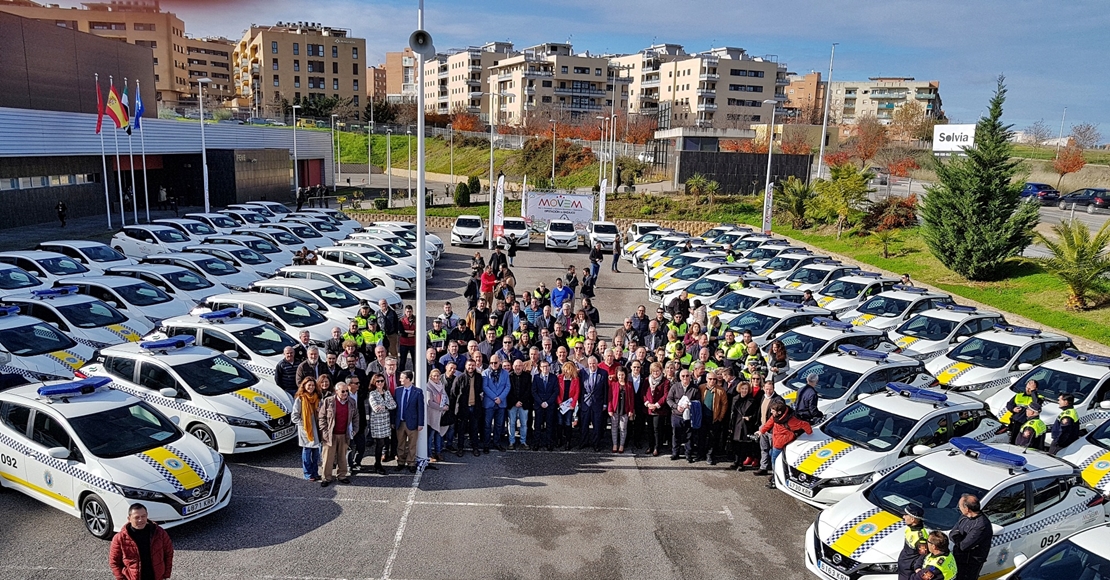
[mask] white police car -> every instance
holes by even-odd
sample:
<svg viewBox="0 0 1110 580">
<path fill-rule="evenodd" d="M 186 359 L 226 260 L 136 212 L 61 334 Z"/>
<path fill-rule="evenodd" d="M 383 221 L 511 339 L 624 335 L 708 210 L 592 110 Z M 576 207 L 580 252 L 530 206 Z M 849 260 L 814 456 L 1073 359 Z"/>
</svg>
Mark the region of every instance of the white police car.
<svg viewBox="0 0 1110 580">
<path fill-rule="evenodd" d="M 338 241 L 346 238 L 347 234 L 321 216 L 309 214 L 299 214 L 295 213 L 281 218 L 280 223 L 295 223 L 307 226 L 329 239 L 333 241 Z"/>
<path fill-rule="evenodd" d="M 350 323 L 348 319 L 333 319 L 327 317 L 308 304 L 287 296 L 258 292 L 246 292 L 242 293 L 231 293 L 211 296 L 206 299 L 206 307 L 211 311 L 234 309 L 242 310 L 245 316 L 269 322 L 278 328 L 290 334 L 298 334 L 303 331 L 308 331 L 312 340 L 322 344 L 331 337 L 331 329 L 338 325 L 342 329 Z M 198 307 L 198 313 L 205 307 Z"/>
<path fill-rule="evenodd" d="M 951 304 L 947 304 L 921 312 L 898 327 L 887 332 L 889 338 L 898 348 L 897 352 L 918 360 L 927 361 L 942 355 L 972 335 L 991 329 L 997 324 L 1005 324 L 1005 320 L 1000 313 L 981 310 L 974 307 Z"/>
<path fill-rule="evenodd" d="M 194 305 L 201 304 L 206 297 L 215 294 L 228 292 L 227 288 L 221 284 L 214 282 L 206 277 L 193 271 L 179 266 L 159 264 L 140 264 L 132 266 L 119 266 L 111 268 L 105 271 L 105 275 L 137 279 L 144 281 L 160 289 L 170 295 Z"/>
<path fill-rule="evenodd" d="M 141 225 L 126 226 L 111 238 L 110 244 L 116 251 L 130 257 L 138 259 L 153 254 L 168 253 L 181 251 L 187 246 L 193 242 L 192 238 L 173 227 L 166 225 L 147 224 Z"/>
<path fill-rule="evenodd" d="M 1058 358 L 1065 349 L 1072 347 L 1071 340 L 1066 336 L 1013 325 L 996 325 L 991 329 L 972 336 L 948 352 L 927 362 L 926 369 L 934 375 L 942 388 L 965 393 L 985 401 L 997 392 L 1011 385 L 1012 380 L 1048 360 Z"/>
<path fill-rule="evenodd" d="M 757 268 L 760 268 L 772 259 L 783 253 L 808 252 L 808 250 L 798 246 L 793 246 L 783 240 L 769 240 L 756 248 L 745 253 L 739 263 L 752 265 Z"/>
<path fill-rule="evenodd" d="M 241 204 L 249 208 L 260 207 L 277 217 L 291 213 L 293 212 L 283 204 L 279 202 L 269 201 L 252 201 Z M 272 216 L 264 214 L 267 218 Z"/>
<path fill-rule="evenodd" d="M 416 249 L 417 233 L 408 229 L 392 226 L 374 226 L 364 227 L 362 231 L 351 234 L 350 239 L 361 237 L 379 237 L 390 240 L 408 250 Z M 518 247 L 528 247 L 529 242 L 527 226 L 522 218 L 506 218 L 506 233 L 518 233 Z M 425 251 L 437 260 L 443 255 L 442 242 L 436 242 L 439 238 L 426 233 L 425 240 Z"/>
<path fill-rule="evenodd" d="M 666 275 L 684 266 L 715 256 L 724 256 L 719 252 L 703 251 L 695 245 L 695 248 L 689 251 L 685 250 L 683 246 L 675 246 L 657 255 L 643 265 L 646 278 L 645 286 L 650 288 L 652 282 L 662 279 Z"/>
<path fill-rule="evenodd" d="M 902 513 L 910 504 L 924 509 L 924 526 L 930 530 L 950 531 L 960 516 L 957 506 L 963 494 L 978 496 L 984 515 L 993 524 L 993 541 L 980 578 L 997 578 L 1013 568 L 1015 555 L 1031 553 L 1071 533 L 1102 521 L 1103 498 L 1076 477 L 1074 466 L 1042 453 L 1002 444 L 987 445 L 963 436 L 951 439 L 952 452 L 937 451 L 915 458 L 821 513 L 807 531 L 805 543 L 806 567 L 820 578 L 831 580 L 893 580 L 896 576 L 898 555 L 904 542 Z"/>
<path fill-rule="evenodd" d="M 359 237 L 337 241 L 336 246 L 341 247 L 352 246 L 377 250 L 401 264 L 416 271 L 417 261 L 415 254 L 397 245 L 380 238 L 368 237 Z M 430 254 L 425 252 L 423 263 L 426 275 L 430 278 L 434 273 L 434 259 Z"/>
<path fill-rule="evenodd" d="M 61 277 L 90 275 L 90 269 L 71 258 L 60 253 L 37 250 L 23 251 L 0 252 L 0 264 L 8 264 L 18 267 L 31 274 L 44 283 L 52 283 Z"/>
<path fill-rule="evenodd" d="M 1098 425 L 1090 429 L 1090 433 L 1082 437 L 1066 447 L 1058 451 L 1057 457 L 1076 466 L 1083 481 L 1105 496 L 1110 494 L 1110 420 L 1104 420 Z M 1109 503 L 1106 509 L 1110 509 Z"/>
<path fill-rule="evenodd" d="M 931 292 L 926 289 L 902 285 L 894 285 L 890 290 L 879 293 L 838 317 L 855 325 L 865 325 L 884 330 L 888 330 L 900 325 L 919 313 L 939 306 L 954 303 L 949 295 Z"/>
<path fill-rule="evenodd" d="M 9 294 L 16 294 L 25 293 L 35 289 L 44 289 L 47 287 L 41 280 L 19 267 L 6 264 L 0 264 L 0 298 Z"/>
<path fill-rule="evenodd" d="M 341 231 L 348 235 L 363 230 L 362 224 L 341 211 L 337 209 L 329 208 L 302 208 L 300 214 L 312 216 L 325 221 L 337 227 Z"/>
<path fill-rule="evenodd" d="M 261 225 L 270 223 L 271 220 L 257 212 L 250 210 L 237 209 L 229 208 L 216 212 L 232 218 L 241 225 Z"/>
<path fill-rule="evenodd" d="M 220 233 L 208 223 L 193 219 L 177 218 L 165 218 L 153 220 L 151 224 L 171 227 L 177 230 L 194 241 L 200 241 L 209 236 L 216 235 Z"/>
<path fill-rule="evenodd" d="M 76 341 L 53 326 L 37 318 L 20 314 L 20 306 L 0 306 L 0 352 L 7 361 L 0 365 L 0 374 L 20 375 L 29 382 L 73 378 L 76 371 L 94 357 L 94 347 Z"/>
<path fill-rule="evenodd" d="M 846 276 L 850 272 L 855 272 L 856 268 L 834 260 L 826 260 L 813 262 L 797 269 L 784 278 L 779 279 L 776 283 L 782 287 L 802 291 L 809 290 L 815 292 L 837 279 Z"/>
<path fill-rule="evenodd" d="M 251 274 L 257 279 L 265 278 L 273 275 L 277 270 L 286 265 L 274 261 L 244 246 L 230 245 L 211 245 L 201 244 L 188 246 L 184 249 L 184 253 L 195 253 L 206 254 L 220 259 L 244 272 Z"/>
<path fill-rule="evenodd" d="M 676 295 L 679 291 L 683 290 L 697 280 L 706 275 L 730 266 L 723 256 L 711 256 L 700 261 L 690 264 L 663 276 L 657 281 L 652 284 L 649 290 L 649 300 L 661 303 L 666 295 Z"/>
<path fill-rule="evenodd" d="M 486 242 L 486 230 L 482 218 L 476 215 L 460 215 L 456 220 L 450 233 L 450 242 L 452 246 L 471 245 L 483 246 Z"/>
<path fill-rule="evenodd" d="M 282 360 L 284 347 L 295 347 L 299 344 L 295 338 L 267 322 L 243 316 L 237 308 L 173 318 L 163 321 L 158 330 L 144 338 L 148 340 L 158 340 L 181 336 L 190 336 L 197 340 L 196 344 L 222 352 L 229 357 L 234 359 L 260 378 L 272 379 L 275 374 L 275 367 Z"/>
<path fill-rule="evenodd" d="M 739 333 L 750 331 L 754 342 L 761 347 L 785 332 L 799 326 L 808 325 L 816 318 L 830 316 L 831 312 L 821 308 L 804 306 L 800 304 L 779 299 L 772 299 L 761 305 L 751 308 L 728 323 L 728 327 Z"/>
<path fill-rule="evenodd" d="M 205 239 L 201 244 L 210 244 L 224 246 L 240 246 L 248 248 L 256 253 L 264 256 L 272 262 L 283 266 L 291 264 L 293 260 L 293 251 L 281 247 L 257 235 L 237 235 L 233 234 L 211 236 Z"/>
<path fill-rule="evenodd" d="M 127 518 L 129 506 L 137 501 L 145 504 L 150 518 L 167 528 L 211 514 L 229 504 L 233 479 L 221 456 L 183 432 L 153 406 L 109 385 L 111 379 L 100 377 L 77 381 L 21 386 L 0 393 L 0 486 L 11 488 L 73 516 L 81 518 L 88 532 L 101 539 L 109 539 Z"/>
<path fill-rule="evenodd" d="M 91 270 L 96 271 L 101 271 L 114 266 L 137 264 L 136 261 L 126 256 L 107 245 L 97 242 L 82 240 L 54 240 L 38 244 L 35 249 L 63 254 L 77 261 Z"/>
<path fill-rule="evenodd" d="M 415 292 L 416 273 L 414 269 L 400 263 L 376 249 L 353 246 L 335 246 L 317 249 L 318 264 L 344 267 L 362 273 L 376 285 L 400 293 Z"/>
<path fill-rule="evenodd" d="M 237 361 L 218 351 L 194 345 L 195 340 L 188 335 L 161 340 L 114 346 L 102 350 L 96 361 L 85 366 L 82 372 L 88 375 L 110 377 L 118 388 L 144 400 L 169 417 L 180 427 L 220 453 L 231 454 L 263 449 L 280 444 L 296 437 L 296 427 L 291 424 L 290 414 L 293 402 L 290 396 L 267 378 L 258 377 Z"/>
<path fill-rule="evenodd" d="M 715 316 L 719 317 L 722 323 L 727 325 L 739 315 L 754 307 L 761 305 L 773 299 L 779 299 L 789 302 L 799 303 L 802 299 L 802 292 L 780 288 L 772 284 L 757 282 L 752 282 L 745 288 L 726 293 L 708 306 L 708 319 L 711 320 Z"/>
<path fill-rule="evenodd" d="M 813 318 L 812 324 L 798 327 L 779 335 L 777 339 L 782 342 L 786 350 L 789 370 L 803 366 L 821 356 L 834 353 L 842 345 L 848 345 L 864 349 L 890 353 L 895 349 L 894 345 L 888 342 L 883 332 L 873 328 L 856 326 L 824 317 Z M 763 348 L 766 355 L 770 352 L 771 343 L 767 343 Z"/>
<path fill-rule="evenodd" d="M 127 342 L 134 342 L 154 328 L 153 323 L 143 316 L 132 318 L 96 298 L 77 294 L 74 287 L 65 287 L 45 290 L 36 290 L 29 294 L 8 296 L 3 301 L 19 307 L 22 314 L 43 320 L 67 334 L 77 342 L 96 348 Z"/>
<path fill-rule="evenodd" d="M 231 230 L 240 226 L 239 222 L 229 216 L 219 213 L 212 212 L 210 213 L 199 212 L 186 214 L 185 218 L 203 222 L 215 229 L 219 234 L 229 234 Z"/>
<path fill-rule="evenodd" d="M 632 255 L 632 265 L 639 268 L 649 261 L 652 257 L 677 245 L 683 245 L 692 238 L 685 234 L 671 232 L 667 235 L 660 238 L 648 245 L 638 248 Z"/>
<path fill-rule="evenodd" d="M 834 261 L 824 256 L 817 256 L 806 250 L 792 250 L 788 252 L 783 252 L 761 264 L 753 262 L 753 269 L 761 275 L 767 276 L 775 283 L 785 279 L 799 269 L 811 264 L 826 264 Z"/>
<path fill-rule="evenodd" d="M 917 387 L 928 387 L 934 380 L 932 376 L 927 374 L 922 363 L 901 355 L 864 349 L 854 346 L 840 345 L 835 353 L 819 357 L 811 362 L 791 371 L 780 383 L 782 390 L 776 389 L 788 403 L 794 405 L 798 393 L 805 384 L 808 376 L 815 373 L 819 378 L 815 389 L 818 396 L 818 409 L 826 416 L 832 415 L 865 395 L 883 391 L 889 382 L 902 383 Z"/>
<path fill-rule="evenodd" d="M 416 243 L 417 239 L 417 229 L 415 223 L 400 221 L 380 221 L 369 224 L 374 227 L 393 231 L 397 235 L 410 242 Z M 444 241 L 437 235 L 429 232 L 425 232 L 425 243 L 435 246 L 437 258 L 443 253 L 444 247 Z M 368 226 L 363 226 L 364 232 Z"/>
<path fill-rule="evenodd" d="M 1005 442 L 1006 436 L 996 434 L 1001 426 L 983 402 L 956 394 L 949 395 L 900 383 L 888 383 L 885 391 L 859 400 L 843 409 L 809 435 L 803 434 L 783 450 L 783 460 L 773 465 L 777 488 L 795 498 L 820 508 L 835 504 L 871 481 L 875 473 L 885 473 L 906 462 L 948 442 L 952 437 L 968 437 L 981 442 Z"/>
<path fill-rule="evenodd" d="M 1103 524 L 1074 533 L 1061 539 L 1054 535 L 1051 542 L 1047 543 L 1047 547 L 1038 551 L 1038 546 L 1031 546 L 1030 556 L 1023 552 L 1015 555 L 1012 560 L 1018 567 L 1005 578 L 1009 580 L 1057 580 L 1063 578 L 1075 578 L 1081 580 L 1101 580 L 1110 576 L 1110 524 Z"/>
<path fill-rule="evenodd" d="M 371 228 L 372 231 L 357 232 L 349 235 L 347 239 L 336 244 L 341 246 L 344 241 L 351 240 L 379 240 L 400 248 L 404 253 L 391 248 L 387 255 L 412 256 L 416 254 L 416 243 L 389 232 L 384 232 L 376 228 Z M 429 265 L 434 266 L 439 257 L 437 248 L 430 242 L 425 241 L 424 259 Z"/>
<path fill-rule="evenodd" d="M 1069 392 L 1075 397 L 1075 408 L 1079 418 L 1079 424 L 1086 429 L 1092 429 L 1104 420 L 1110 418 L 1110 357 L 1084 353 L 1069 348 L 1057 359 L 1047 361 L 1014 380 L 1012 386 L 1001 390 L 988 399 L 988 404 L 1004 423 L 1009 423 L 1009 415 L 1005 408 L 1006 404 L 1017 392 L 1023 392 L 1028 380 L 1037 380 L 1039 394 L 1044 397 L 1040 418 L 1048 425 L 1052 425 L 1059 414 L 1058 396 Z M 1046 438 L 1051 443 L 1051 433 Z"/>
<path fill-rule="evenodd" d="M 202 253 L 194 252 L 182 252 L 147 256 L 141 259 L 141 264 L 174 265 L 190 270 L 207 278 L 212 281 L 232 290 L 246 291 L 250 284 L 260 278 L 253 272 L 244 272 L 223 259 Z"/>
<path fill-rule="evenodd" d="M 232 231 L 232 235 L 253 236 L 265 240 L 276 247 L 293 255 L 307 245 L 299 238 L 285 230 L 274 227 L 266 226 L 243 226 Z"/>
<path fill-rule="evenodd" d="M 898 283 L 897 279 L 886 277 L 877 273 L 855 270 L 814 292 L 814 297 L 820 306 L 828 309 L 839 315 L 870 299 L 877 294 L 891 290 Z"/>
<path fill-rule="evenodd" d="M 625 244 L 622 250 L 622 258 L 633 262 L 633 257 L 636 252 L 645 247 L 666 236 L 674 235 L 675 231 L 665 228 L 657 228 L 641 234 Z"/>
<path fill-rule="evenodd" d="M 319 232 L 309 226 L 294 222 L 279 222 L 265 226 L 269 229 L 284 231 L 292 235 L 301 240 L 301 247 L 306 247 L 310 249 L 315 249 L 324 246 L 330 246 L 333 242 L 331 239 L 324 236 Z"/>
<path fill-rule="evenodd" d="M 682 293 L 686 293 L 692 305 L 696 299 L 705 305 L 713 302 L 728 291 L 733 284 L 768 283 L 767 277 L 754 274 L 748 267 L 740 266 L 715 269 L 687 285 L 664 294 L 661 304 L 669 304 Z"/>
<path fill-rule="evenodd" d="M 94 297 L 119 310 L 132 318 L 144 317 L 155 325 L 165 318 L 186 314 L 195 306 L 195 302 L 175 298 L 156 286 L 144 281 L 126 277 L 102 275 L 85 277 L 64 278 L 55 283 L 55 288 L 75 288 L 77 293 Z"/>
<path fill-rule="evenodd" d="M 379 309 L 380 300 L 385 299 L 390 307 L 400 314 L 402 310 L 402 300 L 399 294 L 384 287 L 378 286 L 359 272 L 343 267 L 323 265 L 313 266 L 294 266 L 282 268 L 278 273 L 277 277 L 306 279 L 330 282 L 354 295 L 362 300 L 367 300 L 376 313 Z"/>
<path fill-rule="evenodd" d="M 278 221 L 278 216 L 265 206 L 259 205 L 252 205 L 249 203 L 244 203 L 240 204 L 229 204 L 227 207 L 228 210 L 236 210 L 254 213 L 266 218 L 269 222 Z"/>
<path fill-rule="evenodd" d="M 292 297 L 309 305 L 328 318 L 336 322 L 345 331 L 350 320 L 356 316 L 360 307 L 360 299 L 336 285 L 326 281 L 292 278 L 276 277 L 271 279 L 257 282 L 252 285 L 250 290 Z"/>
</svg>

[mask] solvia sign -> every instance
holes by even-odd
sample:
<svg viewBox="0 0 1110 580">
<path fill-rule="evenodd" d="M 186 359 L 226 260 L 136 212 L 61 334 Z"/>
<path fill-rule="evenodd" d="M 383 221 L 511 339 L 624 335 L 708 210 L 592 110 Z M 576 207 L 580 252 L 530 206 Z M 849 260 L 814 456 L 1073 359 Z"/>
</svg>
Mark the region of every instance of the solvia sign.
<svg viewBox="0 0 1110 580">
<path fill-rule="evenodd" d="M 959 125 L 935 125 L 933 139 L 933 152 L 938 153 L 946 152 L 951 153 L 961 152 L 966 148 L 974 147 L 975 124 L 961 124 Z"/>
</svg>

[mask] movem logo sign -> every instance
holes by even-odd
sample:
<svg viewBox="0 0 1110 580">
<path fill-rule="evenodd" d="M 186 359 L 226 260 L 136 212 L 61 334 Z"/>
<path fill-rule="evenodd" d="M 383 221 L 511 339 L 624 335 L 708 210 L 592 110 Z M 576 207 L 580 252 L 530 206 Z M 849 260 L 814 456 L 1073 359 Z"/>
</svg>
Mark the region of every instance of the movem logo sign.
<svg viewBox="0 0 1110 580">
<path fill-rule="evenodd" d="M 960 125 L 934 125 L 933 148 L 934 153 L 942 152 L 955 153 L 961 152 L 966 148 L 970 148 L 974 146 L 975 124 L 962 124 Z"/>
<path fill-rule="evenodd" d="M 595 197 L 592 195 L 560 194 L 536 191 L 529 191 L 525 194 L 523 213 L 526 221 L 533 231 L 544 231 L 549 221 L 557 219 L 571 220 L 578 231 L 584 231 L 589 222 L 594 219 L 594 203 Z"/>
</svg>

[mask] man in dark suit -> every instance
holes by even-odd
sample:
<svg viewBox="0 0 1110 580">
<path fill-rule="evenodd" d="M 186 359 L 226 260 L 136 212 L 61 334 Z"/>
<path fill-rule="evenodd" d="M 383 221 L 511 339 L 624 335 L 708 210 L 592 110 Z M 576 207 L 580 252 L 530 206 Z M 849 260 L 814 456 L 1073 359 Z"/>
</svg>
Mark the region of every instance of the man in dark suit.
<svg viewBox="0 0 1110 580">
<path fill-rule="evenodd" d="M 579 418 L 581 441 L 580 449 L 585 449 L 591 444 L 597 452 L 601 450 L 602 434 L 605 428 L 605 410 L 608 399 L 608 374 L 598 366 L 598 360 L 594 355 L 587 359 L 586 369 L 580 371 Z M 592 423 L 593 431 L 589 430 Z"/>
<path fill-rule="evenodd" d="M 406 467 L 412 472 L 416 472 L 416 459 L 417 437 L 421 436 L 425 418 L 424 403 L 424 395 L 422 389 L 413 385 L 413 371 L 406 370 L 401 373 L 401 386 L 397 391 L 395 395 L 398 405 L 396 419 L 394 426 L 398 437 L 397 466 L 398 472 Z"/>
<path fill-rule="evenodd" d="M 483 431 L 481 427 L 484 416 L 483 399 L 484 393 L 482 372 L 477 371 L 474 360 L 466 359 L 464 365 L 464 373 L 456 381 L 453 396 L 454 402 L 453 409 L 456 415 L 457 455 L 461 457 L 464 453 L 464 438 L 469 436 L 471 448 L 475 456 L 480 455 L 480 448 L 481 436 Z"/>
</svg>

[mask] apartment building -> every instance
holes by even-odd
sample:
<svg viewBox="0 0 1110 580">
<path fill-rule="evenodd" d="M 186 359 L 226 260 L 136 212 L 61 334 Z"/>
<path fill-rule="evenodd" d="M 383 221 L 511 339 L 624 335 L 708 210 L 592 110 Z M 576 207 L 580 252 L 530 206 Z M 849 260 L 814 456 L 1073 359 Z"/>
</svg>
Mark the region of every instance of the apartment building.
<svg viewBox="0 0 1110 580">
<path fill-rule="evenodd" d="M 430 113 L 448 114 L 458 111 L 481 115 L 485 119 L 489 112 L 489 99 L 482 96 L 489 91 L 489 78 L 485 71 L 505 59 L 516 55 L 511 42 L 492 42 L 479 47 L 452 50 L 425 61 L 425 79 L 424 87 L 426 111 Z"/>
<path fill-rule="evenodd" d="M 236 45 L 232 54 L 233 81 L 239 95 L 245 99 L 257 116 L 281 114 L 279 107 L 283 99 L 292 103 L 300 100 L 327 97 L 350 99 L 355 107 L 354 118 L 365 103 L 366 79 L 366 40 L 350 37 L 349 30 L 324 26 L 319 23 L 303 22 L 279 22 L 272 26 L 251 25 Z"/>
<path fill-rule="evenodd" d="M 885 124 L 891 122 L 894 109 L 908 102 L 917 102 L 923 104 L 926 115 L 938 118 L 943 116 L 942 103 L 939 91 L 939 80 L 918 81 L 911 77 L 872 77 L 865 81 L 833 81 L 828 89 L 831 91 L 830 118 L 837 119 L 846 124 L 852 124 L 860 117 L 869 114 L 874 116 Z"/>
<path fill-rule="evenodd" d="M 812 116 L 812 112 L 816 111 L 816 120 L 820 120 L 823 113 L 827 86 L 827 82 L 822 81 L 822 73 L 815 71 L 802 75 L 793 74 L 787 77 L 788 83 L 786 87 L 786 101 L 784 105 L 788 114 L 798 116 Z M 812 117 L 807 119 L 807 121 L 813 121 Z"/>
<path fill-rule="evenodd" d="M 377 100 L 385 99 L 387 94 L 387 74 L 385 64 L 382 63 L 376 66 L 370 66 L 367 70 L 367 90 L 366 94 L 368 99 Z"/>
<path fill-rule="evenodd" d="M 528 123 L 529 117 L 535 117 L 545 124 L 552 118 L 575 119 L 585 116 L 600 116 L 604 111 L 627 110 L 631 77 L 607 56 L 595 56 L 588 53 L 574 54 L 570 43 L 547 43 L 524 49 L 521 54 L 505 58 L 487 69 L 487 75 L 497 103 L 494 118 L 497 124 L 519 125 Z"/>
<path fill-rule="evenodd" d="M 186 37 L 187 63 L 189 90 L 192 95 L 197 95 L 199 90 L 198 79 L 207 78 L 211 80 L 205 88 L 205 94 L 212 99 L 221 102 L 235 97 L 236 93 L 231 74 L 231 54 L 235 47 L 235 42 L 223 37 L 214 37 L 198 38 Z"/>
<path fill-rule="evenodd" d="M 0 11 L 53 24 L 60 27 L 147 47 L 153 51 L 155 95 L 158 101 L 175 101 L 188 99 L 189 89 L 185 29 L 184 22 L 173 13 L 160 11 L 159 0 L 114 0 L 84 3 L 79 7 L 61 7 L 56 4 L 41 4 L 28 0 L 0 0 Z"/>
<path fill-rule="evenodd" d="M 386 75 L 386 97 L 389 102 L 397 103 L 402 102 L 415 102 L 417 97 L 416 74 L 417 59 L 411 48 L 406 47 L 400 52 L 387 52 L 385 65 Z"/>
<path fill-rule="evenodd" d="M 764 121 L 770 116 L 773 105 L 763 104 L 763 100 L 776 100 L 780 107 L 786 101 L 787 67 L 772 56 L 751 56 L 744 49 L 729 47 L 716 48 L 700 53 L 687 54 L 679 44 L 658 44 L 632 55 L 626 55 L 614 58 L 614 62 L 629 69 L 631 80 L 632 100 L 628 110 L 633 113 L 657 113 L 662 110 L 669 112 L 669 118 L 661 121 L 662 126 L 690 126 L 724 128 L 746 128 L 749 124 Z"/>
</svg>

